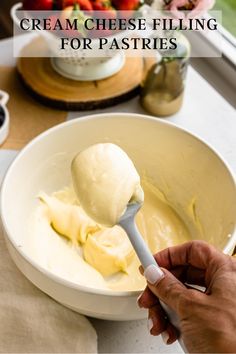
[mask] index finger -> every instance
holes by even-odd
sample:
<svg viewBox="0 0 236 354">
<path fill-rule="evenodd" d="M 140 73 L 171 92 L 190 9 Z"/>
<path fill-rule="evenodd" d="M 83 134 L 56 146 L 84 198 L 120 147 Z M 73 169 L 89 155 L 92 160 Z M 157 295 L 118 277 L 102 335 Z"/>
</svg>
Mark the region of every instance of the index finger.
<svg viewBox="0 0 236 354">
<path fill-rule="evenodd" d="M 158 265 L 169 270 L 179 266 L 186 266 L 190 265 L 199 269 L 206 270 L 210 266 L 214 269 L 218 269 L 224 262 L 224 254 L 222 253 L 212 246 L 203 241 L 198 241 L 194 241 L 188 242 L 181 245 L 170 247 L 161 251 L 154 255 Z"/>
</svg>

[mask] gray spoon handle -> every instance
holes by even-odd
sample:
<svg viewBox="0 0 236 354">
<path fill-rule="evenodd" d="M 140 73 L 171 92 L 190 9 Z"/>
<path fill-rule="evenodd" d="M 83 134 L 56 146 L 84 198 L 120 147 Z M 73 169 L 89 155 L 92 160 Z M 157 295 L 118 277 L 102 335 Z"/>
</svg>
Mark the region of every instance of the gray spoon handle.
<svg viewBox="0 0 236 354">
<path fill-rule="evenodd" d="M 133 218 L 127 218 L 121 218 L 119 224 L 126 232 L 135 251 L 144 269 L 151 265 L 159 266 L 150 251 L 146 243 L 140 233 Z M 166 313 L 171 323 L 180 331 L 180 326 L 179 319 L 176 313 L 171 309 L 164 303 L 160 301 L 161 305 Z M 181 338 L 179 338 L 179 343 L 186 354 L 187 350 Z"/>
<path fill-rule="evenodd" d="M 126 218 L 128 219 L 121 219 L 119 223 L 121 227 L 125 230 L 134 249 L 144 269 L 151 265 L 154 265 L 158 267 L 157 263 L 154 258 L 149 249 L 145 241 L 141 235 L 138 229 L 134 220 L 135 219 L 130 219 Z"/>
</svg>

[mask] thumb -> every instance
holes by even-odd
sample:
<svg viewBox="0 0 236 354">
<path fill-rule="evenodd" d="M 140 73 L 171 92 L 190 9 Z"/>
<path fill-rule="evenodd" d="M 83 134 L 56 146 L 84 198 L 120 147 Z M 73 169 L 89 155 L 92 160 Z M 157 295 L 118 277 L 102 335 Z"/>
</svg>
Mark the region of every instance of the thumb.
<svg viewBox="0 0 236 354">
<path fill-rule="evenodd" d="M 181 298 L 189 296 L 188 289 L 176 278 L 168 270 L 159 268 L 154 266 L 150 266 L 144 271 L 144 275 L 148 283 L 149 288 L 155 296 L 156 296 L 172 309 L 178 314 L 179 310 L 179 303 Z M 162 275 L 160 273 L 162 269 Z"/>
</svg>

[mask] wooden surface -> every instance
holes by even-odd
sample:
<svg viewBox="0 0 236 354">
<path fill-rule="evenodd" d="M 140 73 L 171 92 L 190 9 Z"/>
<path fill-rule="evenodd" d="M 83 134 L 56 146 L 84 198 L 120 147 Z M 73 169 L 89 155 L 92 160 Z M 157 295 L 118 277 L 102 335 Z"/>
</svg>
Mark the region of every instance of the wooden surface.
<svg viewBox="0 0 236 354">
<path fill-rule="evenodd" d="M 89 110 L 99 108 L 104 108 L 124 101 L 136 96 L 139 92 L 139 87 L 142 77 L 143 63 L 142 58 L 138 57 L 126 58 L 124 67 L 116 74 L 106 79 L 94 81 L 76 81 L 68 79 L 55 72 L 50 63 L 50 58 L 38 57 L 39 58 L 29 57 L 21 57 L 18 61 L 17 66 L 21 79 L 24 84 L 30 91 L 34 95 L 42 102 L 46 104 L 57 108 L 71 110 Z M 23 49 L 24 55 L 39 48 L 41 45 L 41 50 L 45 50 L 45 45 L 40 38 L 36 38 Z"/>
<path fill-rule="evenodd" d="M 10 130 L 8 138 L 1 147 L 4 149 L 14 149 L 18 150 L 25 146 L 29 141 L 42 132 L 57 124 L 64 122 L 67 116 L 67 112 L 60 111 L 46 107 L 29 96 L 27 92 L 23 89 L 21 84 L 18 79 L 16 68 L 12 67 L 4 67 L 0 66 L 0 88 L 6 91 L 10 96 L 9 102 L 6 104 L 10 114 Z"/>
</svg>

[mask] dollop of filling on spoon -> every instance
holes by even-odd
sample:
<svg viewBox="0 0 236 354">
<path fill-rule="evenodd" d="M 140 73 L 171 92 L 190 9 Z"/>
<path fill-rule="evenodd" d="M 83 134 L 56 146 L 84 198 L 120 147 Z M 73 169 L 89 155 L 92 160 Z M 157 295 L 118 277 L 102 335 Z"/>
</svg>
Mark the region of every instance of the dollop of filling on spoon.
<svg viewBox="0 0 236 354">
<path fill-rule="evenodd" d="M 125 211 L 128 203 L 133 202 L 143 203 L 144 199 L 144 194 L 140 182 L 140 177 L 133 163 L 126 153 L 117 145 L 110 143 L 101 143 L 93 145 L 79 153 L 74 159 L 71 167 L 73 183 L 79 202 L 87 214 L 95 221 L 105 226 L 110 227 L 116 225 Z"/>
</svg>

